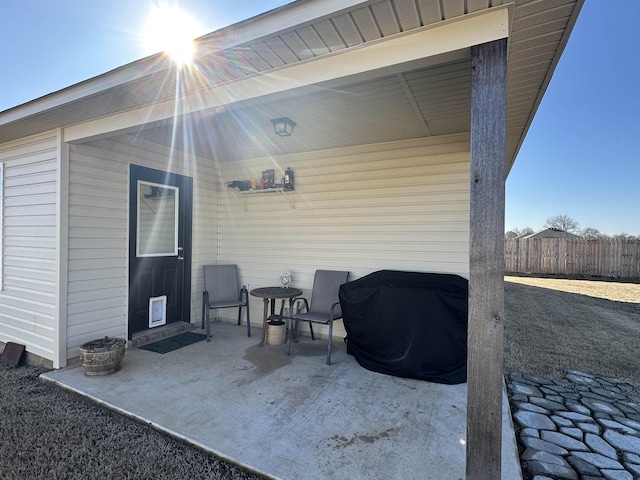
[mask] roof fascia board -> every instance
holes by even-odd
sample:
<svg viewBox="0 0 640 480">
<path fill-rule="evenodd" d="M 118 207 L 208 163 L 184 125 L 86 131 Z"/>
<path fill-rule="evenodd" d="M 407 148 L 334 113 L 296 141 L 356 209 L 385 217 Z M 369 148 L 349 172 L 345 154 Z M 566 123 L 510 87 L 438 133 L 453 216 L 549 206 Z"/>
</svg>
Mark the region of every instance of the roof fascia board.
<svg viewBox="0 0 640 480">
<path fill-rule="evenodd" d="M 342 79 L 377 71 L 386 74 L 396 73 L 398 65 L 410 64 L 417 61 L 464 50 L 474 45 L 509 37 L 509 6 L 502 6 L 452 20 L 361 45 L 325 56 L 238 80 L 185 95 L 179 99 L 177 109 L 175 100 L 167 101 L 67 127 L 64 131 L 64 142 L 79 142 L 101 137 L 109 134 L 124 133 L 145 124 L 162 121 L 180 115 L 229 106 L 233 104 L 266 96 L 330 83 L 334 85 Z"/>
<path fill-rule="evenodd" d="M 221 42 L 212 48 L 207 46 L 202 53 L 206 55 L 283 31 L 336 13 L 340 11 L 354 8 L 360 5 L 370 3 L 371 0 L 312 0 L 294 2 L 206 35 L 195 41 L 201 45 L 214 43 L 217 38 Z M 0 126 L 43 112 L 106 90 L 144 77 L 148 75 L 173 68 L 173 62 L 163 53 L 158 53 L 115 69 L 71 86 L 9 109 L 0 113 Z"/>
<path fill-rule="evenodd" d="M 263 38 L 317 21 L 323 18 L 338 14 L 343 11 L 350 10 L 372 3 L 372 0 L 298 0 L 230 26 L 205 35 L 197 39 L 197 43 L 219 45 L 215 50 L 207 50 L 206 54 Z M 215 40 L 219 40 L 220 44 L 216 44 Z"/>
<path fill-rule="evenodd" d="M 138 61 L 128 64 L 98 76 L 12 108 L 0 113 L 0 126 L 14 122 L 93 95 L 109 89 L 166 69 L 170 66 L 168 58 L 162 54 L 157 54 Z"/>
</svg>

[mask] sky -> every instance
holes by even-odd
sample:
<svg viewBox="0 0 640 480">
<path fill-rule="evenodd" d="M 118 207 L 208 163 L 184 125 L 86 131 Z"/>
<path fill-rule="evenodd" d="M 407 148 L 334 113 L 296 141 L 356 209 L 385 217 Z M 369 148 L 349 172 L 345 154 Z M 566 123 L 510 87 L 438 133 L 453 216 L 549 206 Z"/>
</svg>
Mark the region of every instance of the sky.
<svg viewBox="0 0 640 480">
<path fill-rule="evenodd" d="M 505 230 L 529 228 L 540 231 L 549 217 L 566 215 L 578 222 L 581 228 L 590 227 L 610 235 L 624 233 L 640 236 L 640 29 L 640 0 L 586 0 L 570 39 L 507 180 Z M 0 0 L 0 111 L 19 105 L 155 53 L 143 40 L 144 26 L 154 8 L 165 0 Z M 193 37 L 197 37 L 288 3 L 289 0 L 179 0 L 179 7 L 197 21 Z"/>
<path fill-rule="evenodd" d="M 623 233 L 640 236 L 640 27 L 640 0 L 586 0 L 564 52 L 508 178 L 506 186 L 506 230 L 529 227 L 536 231 L 541 229 L 548 218 L 565 214 L 578 222 L 581 228 L 590 227 L 610 235 Z"/>
</svg>

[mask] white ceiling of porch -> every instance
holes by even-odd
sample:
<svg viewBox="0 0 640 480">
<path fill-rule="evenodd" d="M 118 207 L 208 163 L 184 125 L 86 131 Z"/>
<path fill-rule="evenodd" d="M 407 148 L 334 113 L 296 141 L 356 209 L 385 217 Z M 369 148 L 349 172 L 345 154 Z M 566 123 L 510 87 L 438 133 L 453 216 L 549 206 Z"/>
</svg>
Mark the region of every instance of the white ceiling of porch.
<svg viewBox="0 0 640 480">
<path fill-rule="evenodd" d="M 309 92 L 238 105 L 224 111 L 202 112 L 185 120 L 174 136 L 170 125 L 160 125 L 134 133 L 147 139 L 188 149 L 204 156 L 222 160 L 268 154 L 275 155 L 318 149 L 469 131 L 470 83 L 471 71 L 468 53 L 455 61 L 446 58 L 445 63 L 366 80 L 332 89 Z M 368 42 L 377 40 L 507 3 L 503 0 L 373 0 L 290 28 L 241 41 L 242 32 L 255 32 L 269 13 L 201 38 L 197 65 L 198 76 L 188 80 L 189 89 L 196 90 L 316 58 Z M 582 0 L 515 0 L 508 56 L 508 114 L 507 163 L 511 165 L 544 92 Z M 0 121 L 0 142 L 57 127 L 70 125 L 151 104 L 175 96 L 175 72 L 157 57 L 141 61 L 114 72 L 120 74 L 134 72 L 130 80 L 60 103 L 47 110 L 8 123 Z M 293 137 L 281 138 L 273 134 L 270 118 L 289 116 L 298 123 Z M 109 73 L 98 80 L 109 79 Z"/>
<path fill-rule="evenodd" d="M 172 123 L 135 133 L 139 137 L 169 145 L 173 138 L 174 146 L 182 150 L 193 149 L 200 155 L 222 161 L 268 155 L 288 154 L 308 150 L 316 150 L 470 131 L 469 119 L 471 70 L 469 59 L 438 66 L 379 78 L 338 88 L 323 89 L 301 96 L 290 96 L 276 100 L 210 114 L 200 114 L 178 123 L 175 136 Z M 298 123 L 291 137 L 282 138 L 275 135 L 270 119 L 287 116 Z"/>
</svg>

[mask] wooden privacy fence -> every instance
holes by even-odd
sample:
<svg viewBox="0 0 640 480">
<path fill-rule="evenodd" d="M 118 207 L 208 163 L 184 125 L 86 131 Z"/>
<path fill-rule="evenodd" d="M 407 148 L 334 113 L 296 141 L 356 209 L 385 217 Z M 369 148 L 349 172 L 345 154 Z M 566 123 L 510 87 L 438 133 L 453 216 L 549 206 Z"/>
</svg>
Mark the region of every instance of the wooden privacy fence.
<svg viewBox="0 0 640 480">
<path fill-rule="evenodd" d="M 505 273 L 534 274 L 554 274 L 572 276 L 595 276 L 640 279 L 640 240 L 609 239 L 591 240 L 576 238 L 536 238 L 532 239 L 505 239 Z"/>
</svg>

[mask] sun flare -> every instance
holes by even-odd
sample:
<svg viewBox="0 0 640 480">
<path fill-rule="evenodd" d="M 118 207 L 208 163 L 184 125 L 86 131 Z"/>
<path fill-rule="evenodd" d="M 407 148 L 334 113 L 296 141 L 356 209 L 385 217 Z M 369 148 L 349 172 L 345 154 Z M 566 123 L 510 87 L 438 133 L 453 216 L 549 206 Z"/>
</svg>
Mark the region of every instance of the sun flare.
<svg viewBox="0 0 640 480">
<path fill-rule="evenodd" d="M 177 5 L 154 6 L 143 29 L 142 36 L 145 50 L 150 54 L 165 51 L 179 65 L 190 64 L 194 51 L 194 40 L 200 29 L 198 23 Z"/>
</svg>

